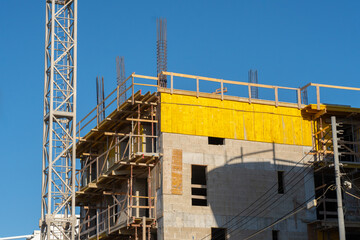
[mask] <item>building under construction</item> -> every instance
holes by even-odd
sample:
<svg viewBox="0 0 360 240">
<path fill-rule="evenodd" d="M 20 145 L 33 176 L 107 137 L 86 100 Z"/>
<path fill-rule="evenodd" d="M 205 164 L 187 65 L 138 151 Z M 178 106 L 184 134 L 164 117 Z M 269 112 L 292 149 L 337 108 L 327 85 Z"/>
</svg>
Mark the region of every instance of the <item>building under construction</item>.
<svg viewBox="0 0 360 240">
<path fill-rule="evenodd" d="M 97 105 L 82 119 L 76 123 L 76 88 L 77 0 L 46 1 L 46 41 L 43 156 L 42 207 L 40 223 L 42 239 L 163 239 L 167 240 L 244 239 L 307 239 L 316 240 L 339 239 L 343 223 L 340 219 L 344 219 L 347 239 L 360 239 L 360 175 L 358 169 L 360 165 L 360 109 L 323 103 L 319 94 L 330 89 L 337 91 L 360 91 L 360 88 L 334 86 L 312 83 L 300 88 L 258 84 L 257 71 L 249 71 L 249 82 L 243 82 L 167 72 L 166 21 L 158 20 L 157 51 L 157 76 L 146 76 L 133 73 L 125 78 L 124 58 L 118 58 L 118 85 L 108 96 L 104 96 L 104 80 L 97 78 Z M 76 222 L 75 206 L 80 207 L 80 224 Z"/>
<path fill-rule="evenodd" d="M 302 89 L 225 80 L 167 72 L 161 72 L 162 79 L 168 79 L 166 87 L 160 87 L 160 78 L 131 74 L 122 84 L 126 85 L 125 91 L 120 91 L 120 84 L 104 100 L 105 104 L 99 103 L 85 118 L 78 122 L 77 156 L 82 164 L 78 172 L 78 190 L 76 194 L 76 203 L 81 209 L 80 239 L 104 238 L 119 239 L 245 239 L 291 212 L 295 214 L 257 234 L 253 239 L 338 239 L 336 195 L 334 189 L 333 149 L 330 116 L 336 116 L 343 134 L 339 143 L 343 148 L 340 160 L 343 179 L 353 184 L 352 188 L 342 190 L 345 213 L 345 223 L 348 239 L 358 239 L 360 225 L 359 200 L 352 196 L 359 196 L 358 181 L 359 155 L 358 151 L 359 133 L 358 109 L 345 106 L 325 105 L 320 102 L 320 89 L 335 88 L 352 90 L 356 89 L 316 84 L 311 84 Z M 251 98 L 251 87 L 265 88 L 273 91 L 274 101 Z M 301 94 L 307 88 L 317 88 L 317 103 L 304 105 Z M 280 102 L 282 90 L 294 91 L 295 102 Z M 184 81 L 192 81 L 193 90 L 183 90 L 173 87 Z M 316 207 L 308 209 L 300 208 L 317 198 Z M 242 89 L 238 94 L 230 95 L 231 89 Z M 120 100 L 123 95 L 128 96 L 124 102 Z M 106 116 L 100 120 L 106 110 Z"/>
</svg>

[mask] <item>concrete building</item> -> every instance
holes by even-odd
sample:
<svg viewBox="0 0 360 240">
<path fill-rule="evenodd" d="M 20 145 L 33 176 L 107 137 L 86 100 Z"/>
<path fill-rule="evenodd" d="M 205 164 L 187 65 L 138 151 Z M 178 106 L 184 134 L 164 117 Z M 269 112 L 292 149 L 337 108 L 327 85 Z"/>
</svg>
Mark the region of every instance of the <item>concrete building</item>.
<svg viewBox="0 0 360 240">
<path fill-rule="evenodd" d="M 329 129 L 329 116 L 337 115 L 341 121 L 351 120 L 345 131 L 348 137 L 343 144 L 351 157 L 341 159 L 350 183 L 356 184 L 359 155 L 357 148 L 358 134 L 357 121 L 359 109 L 320 104 L 320 89 L 327 86 L 314 84 L 301 88 L 295 88 L 247 83 L 166 72 L 162 72 L 162 82 L 166 75 L 170 83 L 159 85 L 159 78 L 133 74 L 120 85 L 78 123 L 78 140 L 76 152 L 81 164 L 78 174 L 76 201 L 81 210 L 80 239 L 207 239 L 321 239 L 337 239 L 337 213 L 333 208 L 334 196 L 331 179 L 333 179 L 331 134 L 326 133 Z M 358 237 L 356 230 L 359 226 L 359 201 L 345 193 L 344 198 L 346 224 L 349 237 Z M 305 89 L 313 87 L 317 89 L 316 105 L 304 104 Z M 264 95 L 263 99 L 252 98 L 250 90 L 254 87 L 271 90 L 271 94 Z M 356 196 L 360 196 L 357 188 L 346 190 Z M 316 199 L 318 206 L 311 208 L 306 205 Z M 291 97 L 283 98 L 282 91 L 292 92 Z"/>
</svg>

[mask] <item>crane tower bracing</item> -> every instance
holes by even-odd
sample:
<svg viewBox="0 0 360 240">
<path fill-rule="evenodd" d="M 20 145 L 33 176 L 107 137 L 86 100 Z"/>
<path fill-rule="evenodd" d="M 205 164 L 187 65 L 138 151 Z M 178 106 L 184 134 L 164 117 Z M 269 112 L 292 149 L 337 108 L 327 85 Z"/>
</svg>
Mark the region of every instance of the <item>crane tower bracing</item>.
<svg viewBox="0 0 360 240">
<path fill-rule="evenodd" d="M 75 235 L 76 216 L 75 215 L 75 176 L 76 118 L 76 81 L 77 59 L 77 0 L 46 0 L 45 53 L 44 100 L 43 145 L 42 188 L 41 219 L 40 218 L 41 239 L 74 239 Z"/>
</svg>

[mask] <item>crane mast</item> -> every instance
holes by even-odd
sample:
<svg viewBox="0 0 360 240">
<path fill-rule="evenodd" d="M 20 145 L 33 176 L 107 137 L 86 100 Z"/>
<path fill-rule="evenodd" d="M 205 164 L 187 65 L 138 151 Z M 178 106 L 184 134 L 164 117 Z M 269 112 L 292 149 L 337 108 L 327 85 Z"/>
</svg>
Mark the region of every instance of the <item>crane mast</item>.
<svg viewBox="0 0 360 240">
<path fill-rule="evenodd" d="M 41 213 L 40 225 L 41 231 L 41 238 L 49 240 L 56 239 L 74 239 L 75 235 L 76 216 L 75 215 L 75 193 L 76 133 L 76 90 L 77 68 L 77 0 L 46 0 L 45 68 L 44 85 L 44 104 L 43 137 L 42 188 Z"/>
</svg>

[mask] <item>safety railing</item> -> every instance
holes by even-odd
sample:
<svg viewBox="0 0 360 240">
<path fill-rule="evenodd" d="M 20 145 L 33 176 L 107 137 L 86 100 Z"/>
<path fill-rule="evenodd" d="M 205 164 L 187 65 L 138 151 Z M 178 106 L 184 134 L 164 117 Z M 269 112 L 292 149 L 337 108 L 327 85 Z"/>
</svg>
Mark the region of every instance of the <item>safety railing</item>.
<svg viewBox="0 0 360 240">
<path fill-rule="evenodd" d="M 315 88 L 316 94 L 316 100 L 317 110 L 320 110 L 321 102 L 321 97 L 320 99 L 321 93 L 321 89 L 332 89 L 343 90 L 360 91 L 360 88 L 352 87 L 336 86 L 332 85 L 320 84 L 314 83 L 310 83 L 306 85 L 299 90 L 303 91 L 309 92 L 310 88 Z"/>
<path fill-rule="evenodd" d="M 131 102 L 134 103 L 134 98 L 137 86 L 140 86 L 150 88 L 149 90 L 157 91 L 157 78 L 153 77 L 145 76 L 133 73 L 120 84 L 111 92 L 94 108 L 82 119 L 77 123 L 77 132 L 76 134 L 79 139 L 81 138 L 81 131 L 87 132 L 87 127 L 92 127 L 96 126 L 98 128 L 102 120 L 103 120 L 101 116 L 103 116 L 105 111 L 113 111 L 119 108 L 123 102 L 123 99 L 127 100 L 127 96 L 131 95 Z M 125 86 L 125 90 L 121 91 L 123 86 Z M 136 82 L 139 78 L 142 82 Z M 150 83 L 147 82 L 150 81 Z"/>
<path fill-rule="evenodd" d="M 168 91 L 172 94 L 178 90 L 187 90 L 192 92 L 198 97 L 203 93 L 210 93 L 224 101 L 224 96 L 232 96 L 246 98 L 242 100 L 255 104 L 259 100 L 267 100 L 272 99 L 266 103 L 278 106 L 289 105 L 285 103 L 292 103 L 299 108 L 308 103 L 304 101 L 304 97 L 307 97 L 307 90 L 313 87 L 317 90 L 315 94 L 317 107 L 320 110 L 321 99 L 320 98 L 320 90 L 323 88 L 342 90 L 347 90 L 360 91 L 360 88 L 339 86 L 311 83 L 299 88 L 251 83 L 213 78 L 184 74 L 169 72 L 162 72 L 161 74 L 170 77 L 166 88 L 158 86 L 158 78 L 149 76 L 140 75 L 133 73 L 120 85 L 119 85 L 101 102 L 94 108 L 81 120 L 77 124 L 77 137 L 81 137 L 81 132 L 90 126 L 99 126 L 104 111 L 108 110 L 112 111 L 119 108 L 125 96 L 130 96 L 129 101 L 134 104 L 135 92 L 140 88 L 154 91 Z M 270 91 L 261 98 L 255 98 L 251 93 L 252 88 L 266 89 Z M 189 79 L 193 82 L 189 84 L 184 84 L 184 79 Z M 295 100 L 290 101 L 288 96 L 296 96 Z M 120 90 L 123 85 L 125 85 L 125 91 Z M 282 100 L 285 96 L 287 96 L 287 100 Z M 287 95 L 284 91 L 290 91 Z M 242 87 L 241 91 L 238 87 Z"/>
<path fill-rule="evenodd" d="M 124 134 L 118 133 L 112 140 L 108 149 L 99 155 L 91 155 L 84 160 L 83 163 L 82 168 L 76 172 L 76 186 L 79 191 L 81 187 L 89 185 L 87 184 L 94 181 L 98 181 L 100 176 L 105 173 L 115 165 L 118 164 L 127 164 L 138 155 L 151 155 L 155 156 L 157 154 L 155 145 L 157 136 L 142 135 L 138 135 L 130 133 L 128 134 Z M 142 165 L 139 162 L 138 165 Z M 121 137 L 119 140 L 119 136 Z"/>
<path fill-rule="evenodd" d="M 79 227 L 79 232 L 78 239 L 88 239 L 96 236 L 97 237 L 104 233 L 110 233 L 113 228 L 120 226 L 126 226 L 128 221 L 129 215 L 128 197 L 127 196 L 121 200 L 116 199 L 116 203 L 112 205 L 109 205 L 104 209 L 102 211 L 96 210 L 96 214 L 92 216 L 87 216 L 81 220 Z"/>
<path fill-rule="evenodd" d="M 254 98 L 251 93 L 251 89 L 254 87 L 268 89 L 272 90 L 274 95 L 274 102 L 276 106 L 282 105 L 279 99 L 279 90 L 288 90 L 292 91 L 296 93 L 297 99 L 297 103 L 300 108 L 301 104 L 301 93 L 299 88 L 288 87 L 280 86 L 267 85 L 263 84 L 249 83 L 237 81 L 220 79 L 214 78 L 204 77 L 186 74 L 182 74 L 170 72 L 162 72 L 163 76 L 164 75 L 170 76 L 170 93 L 173 94 L 174 90 L 178 90 L 174 87 L 174 77 L 178 77 L 190 79 L 195 80 L 194 86 L 196 86 L 195 88 L 196 96 L 199 97 L 200 93 L 205 92 L 200 90 L 200 83 L 202 80 L 206 84 L 210 82 L 219 84 L 217 89 L 216 87 L 210 92 L 215 95 L 220 95 L 221 100 L 224 100 L 224 96 L 227 95 L 229 96 L 229 91 L 232 87 L 227 87 L 224 85 L 237 86 L 242 86 L 246 87 L 247 91 L 246 93 L 242 92 L 238 92 L 234 94 L 230 95 L 231 96 L 247 97 L 247 102 L 251 103 L 259 99 L 258 98 Z M 206 88 L 206 85 L 203 87 Z"/>
<path fill-rule="evenodd" d="M 156 210 L 155 212 L 156 202 L 157 198 L 155 197 L 134 195 L 130 195 L 128 196 L 129 200 L 129 217 L 130 223 L 134 221 L 134 219 L 138 218 L 142 218 L 144 216 L 148 217 L 146 218 L 156 219 Z"/>
<path fill-rule="evenodd" d="M 175 80 L 175 76 L 182 79 L 190 79 L 194 82 L 189 84 L 193 86 L 190 91 L 194 91 L 197 97 L 206 91 L 204 90 L 210 82 L 218 84 L 210 92 L 214 95 L 218 95 L 221 100 L 224 100 L 224 96 L 230 96 L 243 97 L 250 103 L 255 103 L 259 100 L 266 100 L 273 99 L 272 102 L 275 106 L 281 106 L 285 103 L 295 103 L 299 109 L 305 104 L 313 103 L 317 103 L 317 109 L 320 110 L 321 100 L 320 94 L 322 89 L 350 90 L 355 91 L 360 91 L 360 88 L 339 86 L 313 83 L 310 83 L 300 88 L 287 87 L 270 85 L 251 83 L 228 80 L 213 78 L 169 72 L 162 72 L 162 74 L 170 77 L 170 86 L 169 86 L 171 95 L 180 88 L 175 87 L 175 82 L 183 80 Z M 251 94 L 251 89 L 255 87 L 261 89 L 267 89 L 271 91 L 260 98 L 254 98 Z M 283 95 L 296 96 L 295 101 L 280 101 L 280 91 L 284 90 L 291 91 L 290 95 L 283 93 Z M 305 99 L 310 88 L 315 88 L 315 102 L 307 102 Z M 237 87 L 235 86 L 241 86 L 246 88 L 246 91 L 241 90 L 236 92 L 230 90 Z M 204 81 L 202 90 L 200 88 L 200 83 Z"/>
<path fill-rule="evenodd" d="M 116 203 L 112 205 L 108 205 L 105 209 L 100 210 L 96 210 L 96 213 L 92 216 L 88 215 L 81 219 L 80 220 L 78 239 L 89 239 L 94 237 L 98 237 L 104 233 L 111 234 L 114 230 L 118 230 L 123 227 L 127 227 L 134 223 L 136 218 L 140 218 L 144 217 L 152 219 L 156 219 L 156 212 L 155 208 L 156 204 L 156 197 L 134 196 L 128 193 L 122 200 L 115 199 Z M 141 198 L 147 201 L 140 201 Z"/>
</svg>

